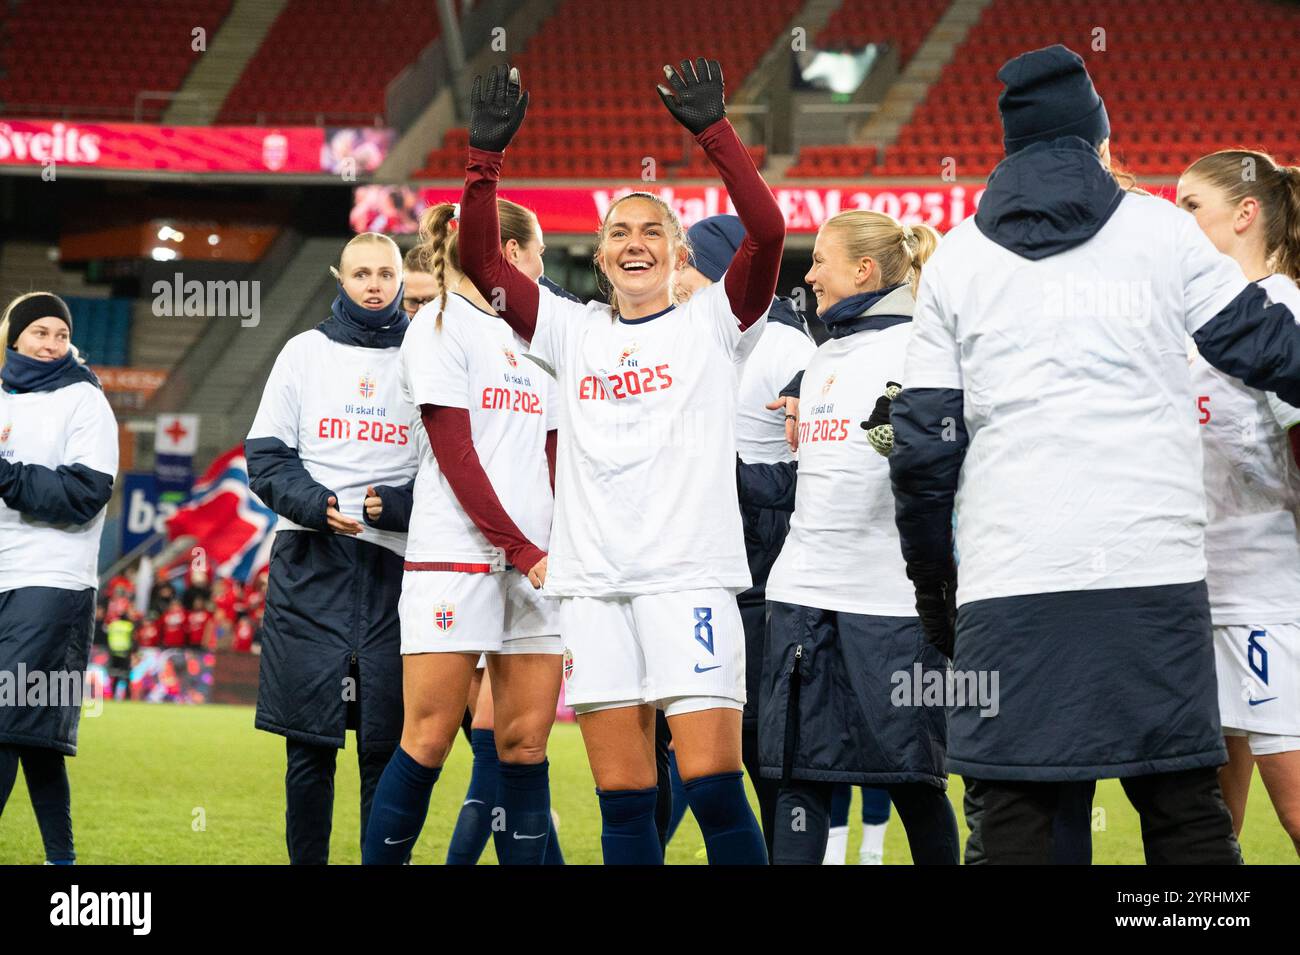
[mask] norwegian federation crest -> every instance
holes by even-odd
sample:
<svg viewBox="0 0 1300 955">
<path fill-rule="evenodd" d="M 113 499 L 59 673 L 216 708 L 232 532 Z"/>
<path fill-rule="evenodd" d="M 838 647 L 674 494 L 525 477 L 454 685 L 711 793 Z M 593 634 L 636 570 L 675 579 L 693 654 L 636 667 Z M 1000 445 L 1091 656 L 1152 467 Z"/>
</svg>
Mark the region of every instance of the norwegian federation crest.
<svg viewBox="0 0 1300 955">
<path fill-rule="evenodd" d="M 831 373 L 827 378 L 822 387 L 821 391 L 822 395 L 826 395 L 833 385 L 836 379 L 836 375 Z"/>
<path fill-rule="evenodd" d="M 571 678 L 573 671 L 573 652 L 566 647 L 563 654 L 563 677 L 566 681 Z"/>
<path fill-rule="evenodd" d="M 6 424 L 0 431 L 0 443 L 5 443 L 9 440 L 11 433 L 11 424 Z"/>
<path fill-rule="evenodd" d="M 359 380 L 359 393 L 362 398 L 370 398 L 374 396 L 376 391 L 375 381 L 368 372 L 362 375 Z"/>
<path fill-rule="evenodd" d="M 513 368 L 517 367 L 518 364 L 517 357 L 513 351 L 507 347 L 502 346 L 502 350 L 505 358 L 509 365 Z"/>
<path fill-rule="evenodd" d="M 639 344 L 634 342 L 622 350 L 618 360 L 618 365 L 623 366 L 632 355 L 639 351 Z"/>
<path fill-rule="evenodd" d="M 440 630 L 445 632 L 451 630 L 455 623 L 455 609 L 454 604 L 444 601 L 438 604 L 435 608 L 434 621 L 436 627 Z"/>
</svg>

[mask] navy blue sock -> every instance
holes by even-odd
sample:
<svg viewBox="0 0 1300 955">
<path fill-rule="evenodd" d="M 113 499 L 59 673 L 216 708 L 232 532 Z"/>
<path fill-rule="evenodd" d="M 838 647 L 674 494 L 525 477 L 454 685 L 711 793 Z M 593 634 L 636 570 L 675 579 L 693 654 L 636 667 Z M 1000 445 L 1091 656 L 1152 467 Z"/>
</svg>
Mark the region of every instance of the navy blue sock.
<svg viewBox="0 0 1300 955">
<path fill-rule="evenodd" d="M 878 825 L 889 821 L 891 803 L 888 790 L 877 787 L 861 786 L 862 799 L 861 818 L 864 825 Z"/>
<path fill-rule="evenodd" d="M 640 790 L 597 791 L 602 819 L 602 832 L 601 839 L 604 865 L 662 865 L 663 855 L 655 822 L 655 812 L 659 793 L 658 786 Z"/>
<path fill-rule="evenodd" d="M 669 750 L 669 766 L 672 795 L 672 808 L 665 843 L 669 842 L 689 808 L 683 781 L 678 769 L 675 750 Z"/>
<path fill-rule="evenodd" d="M 768 859 L 762 833 L 746 798 L 742 772 L 737 771 L 698 778 L 685 783 L 686 797 L 704 836 L 710 865 L 767 865 Z"/>
<path fill-rule="evenodd" d="M 470 733 L 473 762 L 468 789 L 453 832 L 446 857 L 446 865 L 476 865 L 491 834 L 492 808 L 498 804 L 496 800 L 498 785 L 498 760 L 494 731 L 489 729 L 473 729 Z"/>
<path fill-rule="evenodd" d="M 384 771 L 375 792 L 363 848 L 363 865 L 402 865 L 419 835 L 426 816 L 432 790 L 440 774 L 441 767 L 424 767 L 398 746 Z"/>
<path fill-rule="evenodd" d="M 565 865 L 565 860 L 558 839 L 558 835 L 552 818 L 550 824 L 545 855 L 542 864 L 547 866 L 558 865 Z"/>
<path fill-rule="evenodd" d="M 837 783 L 833 785 L 829 818 L 829 827 L 834 828 L 847 826 L 852 794 L 852 786 L 845 783 Z"/>
<path fill-rule="evenodd" d="M 500 763 L 497 803 L 503 810 L 505 826 L 494 828 L 493 836 L 499 863 L 503 865 L 540 865 L 544 861 L 549 834 L 552 830 L 548 773 L 550 763 L 544 760 L 538 764 Z"/>
</svg>

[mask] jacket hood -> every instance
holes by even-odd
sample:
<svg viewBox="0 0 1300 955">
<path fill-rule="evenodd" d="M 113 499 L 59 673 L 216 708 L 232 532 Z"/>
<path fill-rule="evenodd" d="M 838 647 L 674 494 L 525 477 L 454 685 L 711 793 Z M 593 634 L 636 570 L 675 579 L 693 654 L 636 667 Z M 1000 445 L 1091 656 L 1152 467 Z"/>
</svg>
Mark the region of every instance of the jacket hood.
<svg viewBox="0 0 1300 955">
<path fill-rule="evenodd" d="M 1103 227 L 1126 195 L 1107 168 L 1101 162 L 1094 148 L 1081 138 L 1070 136 L 1046 142 L 1035 143 L 1007 157 L 993 170 L 975 216 L 976 227 L 990 240 L 1022 257 L 1037 261 L 1068 250 L 1090 240 Z"/>
<path fill-rule="evenodd" d="M 811 337 L 807 323 L 803 316 L 795 305 L 792 299 L 785 297 L 775 297 L 768 313 L 768 322 L 781 324 L 789 326 Z"/>
</svg>

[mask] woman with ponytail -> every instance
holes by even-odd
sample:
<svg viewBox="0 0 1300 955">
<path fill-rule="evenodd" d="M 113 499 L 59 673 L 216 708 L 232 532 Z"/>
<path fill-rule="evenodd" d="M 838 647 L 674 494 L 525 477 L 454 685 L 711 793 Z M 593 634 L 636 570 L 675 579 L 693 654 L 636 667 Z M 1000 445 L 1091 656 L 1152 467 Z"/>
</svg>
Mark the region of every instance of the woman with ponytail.
<svg viewBox="0 0 1300 955">
<path fill-rule="evenodd" d="M 910 685 L 914 666 L 942 674 L 947 663 L 939 649 L 926 642 L 900 554 L 887 459 L 888 442 L 868 416 L 887 414 L 889 400 L 898 388 L 922 266 L 938 243 L 937 233 L 925 226 L 906 227 L 881 212 L 849 211 L 830 218 L 819 231 L 807 277 L 830 337 L 812 356 L 801 379 L 797 487 L 789 534 L 767 582 L 769 618 L 759 709 L 759 752 L 763 775 L 779 780 L 772 861 L 777 864 L 821 864 L 826 849 L 832 797 L 837 782 L 885 787 L 908 833 L 915 863 L 957 864 L 959 843 L 954 813 L 946 795 L 946 716 L 942 706 L 893 706 L 897 672 L 906 673 Z"/>
<path fill-rule="evenodd" d="M 336 756 L 349 728 L 355 730 L 361 781 L 361 831 L 363 838 L 376 785 L 399 740 L 403 720 L 398 601 L 416 461 L 411 408 L 398 386 L 399 347 L 410 321 L 402 311 L 402 258 L 396 245 L 384 235 L 363 232 L 348 243 L 333 273 L 339 286 L 329 317 L 314 329 L 290 339 L 275 362 L 245 446 L 251 489 L 280 516 L 271 559 L 264 619 L 256 727 L 286 736 L 286 839 L 292 864 L 328 862 Z"/>
<path fill-rule="evenodd" d="M 461 723 L 476 666 L 485 654 L 494 730 L 477 718 L 471 738 L 475 759 L 471 786 L 448 853 L 448 863 L 472 864 L 480 853 L 491 825 L 500 864 L 562 864 L 551 818 L 546 748 L 561 685 L 561 647 L 556 609 L 539 592 L 546 579 L 551 523 L 555 441 L 553 390 L 549 376 L 523 356 L 527 346 L 497 315 L 492 301 L 462 273 L 454 206 L 444 202 L 425 212 L 420 233 L 440 295 L 422 311 L 402 347 L 401 388 L 428 440 L 422 444 L 402 585 L 401 616 L 405 718 L 401 741 L 381 779 L 362 858 L 366 864 L 399 864 L 421 832 L 432 791 Z M 543 239 L 535 215 L 512 202 L 496 201 L 499 253 L 534 284 L 542 278 Z"/>
<path fill-rule="evenodd" d="M 0 707 L 0 816 L 3 812 L 21 762 L 49 864 L 71 864 L 75 861 L 66 756 L 76 755 L 78 726 L 94 624 L 98 548 L 118 463 L 117 423 L 97 379 L 71 345 L 73 319 L 65 301 L 48 292 L 33 292 L 11 301 L 0 323 L 0 337 L 5 347 L 0 372 L 0 679 L 23 692 L 27 685 L 24 675 L 42 674 L 49 686 L 74 689 L 76 698 L 49 699 L 43 704 L 9 701 Z"/>
<path fill-rule="evenodd" d="M 1240 835 L 1254 766 L 1259 772 L 1283 826 L 1300 854 L 1300 526 L 1300 409 L 1223 374 L 1197 354 L 1192 361 L 1193 390 L 1201 433 L 1208 523 L 1205 536 L 1207 575 L 1219 695 L 1219 710 L 1229 759 L 1219 778 L 1236 832 Z M 1295 316 L 1300 313 L 1300 167 L 1281 167 L 1266 153 L 1232 148 L 1201 157 L 1184 172 L 1178 184 L 1178 204 L 1191 213 L 1218 250 L 1237 261 L 1247 279 L 1258 283 L 1272 301 L 1286 305 Z"/>
</svg>

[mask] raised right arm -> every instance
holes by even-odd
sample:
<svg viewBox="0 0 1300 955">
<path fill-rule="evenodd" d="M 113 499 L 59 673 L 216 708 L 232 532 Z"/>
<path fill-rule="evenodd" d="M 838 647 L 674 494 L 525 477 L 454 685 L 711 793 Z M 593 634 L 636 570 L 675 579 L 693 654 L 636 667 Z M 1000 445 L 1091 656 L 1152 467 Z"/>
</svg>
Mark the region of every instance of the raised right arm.
<svg viewBox="0 0 1300 955">
<path fill-rule="evenodd" d="M 530 342 L 535 332 L 540 294 L 539 287 L 506 259 L 501 247 L 496 195 L 504 153 L 471 147 L 460 213 L 459 254 L 463 271 L 491 304 L 501 306 L 498 312 L 522 339 Z"/>
<path fill-rule="evenodd" d="M 531 343 L 536 328 L 540 292 L 537 285 L 512 266 L 502 252 L 496 193 L 504 151 L 523 121 L 528 103 L 528 94 L 521 91 L 517 69 L 503 70 L 494 66 L 484 88 L 483 77 L 476 77 L 472 89 L 470 113 L 470 148 L 460 212 L 459 254 L 463 271 L 499 313 L 522 339 Z"/>
</svg>

